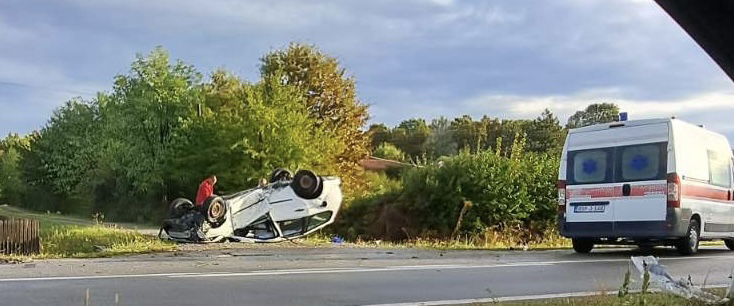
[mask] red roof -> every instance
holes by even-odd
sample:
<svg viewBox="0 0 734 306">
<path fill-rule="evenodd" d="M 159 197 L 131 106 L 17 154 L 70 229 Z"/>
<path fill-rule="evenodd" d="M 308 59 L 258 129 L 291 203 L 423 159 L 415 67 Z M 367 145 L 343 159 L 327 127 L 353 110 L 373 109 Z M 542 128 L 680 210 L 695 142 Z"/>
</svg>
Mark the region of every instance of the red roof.
<svg viewBox="0 0 734 306">
<path fill-rule="evenodd" d="M 398 161 L 385 159 L 375 157 L 371 157 L 360 161 L 360 165 L 366 170 L 377 171 L 382 171 L 388 168 L 397 167 L 409 166 L 409 164 L 403 163 Z"/>
</svg>

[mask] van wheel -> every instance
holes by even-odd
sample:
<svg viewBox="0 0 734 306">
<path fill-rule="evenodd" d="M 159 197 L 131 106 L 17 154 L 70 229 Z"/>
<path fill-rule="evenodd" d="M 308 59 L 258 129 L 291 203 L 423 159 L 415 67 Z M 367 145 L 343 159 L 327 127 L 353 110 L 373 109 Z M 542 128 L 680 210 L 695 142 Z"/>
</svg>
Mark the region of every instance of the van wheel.
<svg viewBox="0 0 734 306">
<path fill-rule="evenodd" d="M 725 239 L 724 241 L 726 246 L 729 250 L 734 250 L 734 239 Z"/>
<path fill-rule="evenodd" d="M 677 242 L 676 247 L 678 251 L 681 255 L 690 255 L 695 254 L 698 250 L 699 246 L 700 230 L 700 226 L 699 221 L 695 219 L 691 219 L 688 231 L 685 237 L 682 238 Z"/>
<path fill-rule="evenodd" d="M 572 241 L 573 248 L 575 252 L 584 254 L 588 253 L 592 250 L 594 246 L 594 242 L 592 239 L 574 238 Z"/>
</svg>

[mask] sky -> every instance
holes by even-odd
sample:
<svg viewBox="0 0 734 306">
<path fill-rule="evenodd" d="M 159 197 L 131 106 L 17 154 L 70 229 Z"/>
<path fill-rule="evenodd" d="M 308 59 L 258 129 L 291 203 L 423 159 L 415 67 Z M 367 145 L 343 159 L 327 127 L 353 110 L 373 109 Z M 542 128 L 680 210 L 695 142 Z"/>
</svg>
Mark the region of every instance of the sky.
<svg viewBox="0 0 734 306">
<path fill-rule="evenodd" d="M 114 75 L 127 73 L 136 53 L 148 53 L 156 46 L 163 46 L 173 57 L 194 65 L 204 74 L 221 67 L 249 80 L 257 80 L 260 56 L 295 41 L 314 45 L 337 59 L 356 80 L 359 99 L 370 105 L 371 123 L 381 122 L 391 126 L 411 117 L 434 118 L 443 116 L 451 118 L 466 114 L 473 117 L 534 118 L 547 107 L 564 123 L 573 112 L 595 102 L 614 102 L 633 119 L 675 116 L 725 134 L 734 144 L 734 84 L 707 55 L 653 0 L 539 0 L 535 1 L 387 0 L 354 1 L 344 0 L 307 1 L 295 0 L 217 0 L 207 1 L 185 0 L 60 0 L 56 1 L 4 0 L 0 3 L 0 135 L 15 132 L 24 134 L 44 126 L 54 109 L 73 97 L 91 98 L 97 91 L 110 91 Z"/>
</svg>

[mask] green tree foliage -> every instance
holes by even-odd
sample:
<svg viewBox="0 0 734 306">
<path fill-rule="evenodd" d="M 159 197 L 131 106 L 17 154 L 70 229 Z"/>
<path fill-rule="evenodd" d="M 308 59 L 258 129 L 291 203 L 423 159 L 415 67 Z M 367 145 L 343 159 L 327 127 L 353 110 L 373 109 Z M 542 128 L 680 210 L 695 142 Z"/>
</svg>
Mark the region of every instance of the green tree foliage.
<svg viewBox="0 0 734 306">
<path fill-rule="evenodd" d="M 588 106 L 583 110 L 578 111 L 568 118 L 568 122 L 566 127 L 570 129 L 596 124 L 612 122 L 618 119 L 619 109 L 617 105 L 612 103 L 595 103 Z"/>
<path fill-rule="evenodd" d="M 565 139 L 566 132 L 560 124 L 558 119 L 547 108 L 541 115 L 529 123 L 527 134 L 527 150 L 529 151 L 542 153 L 546 152 L 557 155 L 561 152 Z"/>
<path fill-rule="evenodd" d="M 146 56 L 136 56 L 129 73 L 116 77 L 112 91 L 98 96 L 88 101 L 73 100 L 58 109 L 42 130 L 29 136 L 24 145 L 9 145 L 17 136 L 9 137 L 0 148 L 0 172 L 1 200 L 21 204 L 30 208 L 88 215 L 98 211 L 115 220 L 158 221 L 166 209 L 169 199 L 182 196 L 192 198 L 201 179 L 212 172 L 218 175 L 217 193 L 235 192 L 249 187 L 276 167 L 284 167 L 292 170 L 308 168 L 324 174 L 338 174 L 345 145 L 344 139 L 335 136 L 335 128 L 325 128 L 326 122 L 314 116 L 301 87 L 284 83 L 282 74 L 268 74 L 253 85 L 223 71 L 215 71 L 206 82 L 193 66 L 179 61 L 171 61 L 164 49 L 158 48 Z"/>
<path fill-rule="evenodd" d="M 367 132 L 370 138 L 370 150 L 374 150 L 382 144 L 391 141 L 391 130 L 384 124 L 371 124 Z"/>
<path fill-rule="evenodd" d="M 393 160 L 398 161 L 404 161 L 406 157 L 404 153 L 398 148 L 394 145 L 390 143 L 383 143 L 378 146 L 373 153 L 373 156 L 381 158 Z"/>
<path fill-rule="evenodd" d="M 22 152 L 27 151 L 29 146 L 29 142 L 27 138 L 23 138 L 16 134 L 10 134 L 5 138 L 0 141 L 0 203 L 15 205 L 20 204 L 25 190 L 25 185 L 22 180 L 20 165 L 19 164 Z"/>
<path fill-rule="evenodd" d="M 212 83 L 205 86 L 206 105 L 203 109 L 201 116 L 188 118 L 183 121 L 185 132 L 180 135 L 180 140 L 176 148 L 175 168 L 182 169 L 179 173 L 179 179 L 187 185 L 193 185 L 206 173 L 217 173 L 223 189 L 234 190 L 256 183 L 258 178 L 266 176 L 270 170 L 280 167 L 288 169 L 314 169 L 322 173 L 334 173 L 337 154 L 341 152 L 340 144 L 328 133 L 318 128 L 305 105 L 303 98 L 297 88 L 281 84 L 277 78 L 267 79 L 253 85 L 242 82 L 235 77 L 218 71 L 213 77 Z M 184 182 L 187 177 L 190 181 Z"/>
<path fill-rule="evenodd" d="M 113 140 L 109 154 L 114 154 L 115 168 L 122 171 L 138 192 L 161 191 L 164 195 L 166 191 L 165 175 L 172 173 L 168 163 L 172 154 L 172 145 L 176 134 L 180 131 L 182 123 L 181 118 L 193 116 L 197 104 L 201 102 L 200 86 L 202 77 L 193 67 L 180 61 L 171 64 L 165 50 L 158 48 L 145 57 L 139 55 L 133 63 L 129 74 L 116 76 L 115 85 L 106 106 L 106 138 Z"/>
<path fill-rule="evenodd" d="M 450 121 L 446 118 L 442 116 L 442 117 L 432 120 L 429 126 L 430 130 L 430 134 L 427 140 L 427 147 L 428 155 L 433 158 L 437 158 L 443 156 L 449 156 L 457 154 L 457 144 L 454 138 L 454 133 L 450 125 Z"/>
<path fill-rule="evenodd" d="M 395 146 L 407 154 L 406 155 L 412 159 L 421 158 L 426 154 L 427 146 L 427 141 L 431 131 L 425 121 L 426 120 L 416 118 L 403 121 L 396 127 L 392 131 L 392 140 Z"/>
<path fill-rule="evenodd" d="M 469 152 L 477 152 L 478 149 L 481 148 L 482 144 L 486 139 L 486 130 L 482 129 L 482 125 L 472 119 L 471 116 L 465 115 L 464 116 L 455 118 L 449 125 L 458 148 L 464 150 L 469 150 Z"/>
<path fill-rule="evenodd" d="M 320 128 L 331 133 L 341 144 L 342 151 L 338 157 L 338 163 L 339 173 L 348 185 L 359 175 L 361 168 L 358 163 L 368 155 L 368 142 L 367 135 L 360 129 L 365 125 L 369 115 L 367 105 L 358 100 L 355 93 L 355 83 L 353 78 L 349 77 L 336 59 L 325 54 L 313 46 L 298 44 L 292 44 L 283 50 L 277 50 L 265 55 L 262 59 L 261 74 L 264 79 L 277 77 L 285 84 L 295 86 L 299 89 L 305 100 L 307 107 L 311 114 L 316 120 L 316 125 Z"/>
</svg>

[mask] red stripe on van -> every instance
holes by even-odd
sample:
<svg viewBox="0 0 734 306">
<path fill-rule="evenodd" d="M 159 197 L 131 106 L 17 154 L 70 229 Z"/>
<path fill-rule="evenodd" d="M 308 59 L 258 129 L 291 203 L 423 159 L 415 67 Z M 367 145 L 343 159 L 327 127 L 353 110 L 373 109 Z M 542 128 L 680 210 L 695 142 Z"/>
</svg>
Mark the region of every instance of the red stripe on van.
<svg viewBox="0 0 734 306">
<path fill-rule="evenodd" d="M 567 198 L 605 198 L 618 196 L 622 196 L 622 188 L 619 186 L 614 186 L 612 187 L 583 188 L 577 189 L 567 189 Z"/>
<path fill-rule="evenodd" d="M 623 197 L 623 191 L 622 186 L 612 186 L 610 187 L 582 188 L 578 189 L 567 189 L 567 198 L 598 198 Z M 664 195 L 667 191 L 667 184 L 647 184 L 645 185 L 633 185 L 630 189 L 630 196 Z"/>
<path fill-rule="evenodd" d="M 727 191 L 705 186 L 691 185 L 683 184 L 681 187 L 681 195 L 684 197 L 692 197 L 710 200 L 728 201 L 729 195 Z"/>
<path fill-rule="evenodd" d="M 657 195 L 665 195 L 667 191 L 667 184 L 649 184 L 647 185 L 641 185 L 631 186 L 630 196 L 636 196 Z"/>
</svg>

